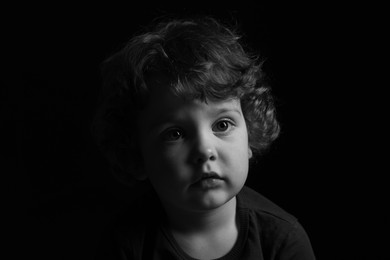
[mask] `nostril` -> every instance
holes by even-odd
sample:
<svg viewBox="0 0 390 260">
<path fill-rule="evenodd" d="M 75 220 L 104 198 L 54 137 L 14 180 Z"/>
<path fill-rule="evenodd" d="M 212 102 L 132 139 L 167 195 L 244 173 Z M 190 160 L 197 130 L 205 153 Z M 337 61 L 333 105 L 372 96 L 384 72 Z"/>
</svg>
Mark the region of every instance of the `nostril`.
<svg viewBox="0 0 390 260">
<path fill-rule="evenodd" d="M 201 151 L 198 150 L 194 156 L 194 162 L 198 164 L 201 164 L 206 162 L 210 160 L 211 161 L 215 161 L 217 158 L 216 153 L 211 149 L 205 149 Z"/>
<path fill-rule="evenodd" d="M 196 163 L 202 163 L 206 162 L 209 158 L 210 157 L 204 156 L 199 156 L 196 161 L 198 162 Z"/>
<path fill-rule="evenodd" d="M 216 155 L 211 149 L 207 149 L 207 150 L 198 154 L 197 159 L 197 163 L 203 163 L 209 160 L 213 161 L 217 159 Z"/>
</svg>

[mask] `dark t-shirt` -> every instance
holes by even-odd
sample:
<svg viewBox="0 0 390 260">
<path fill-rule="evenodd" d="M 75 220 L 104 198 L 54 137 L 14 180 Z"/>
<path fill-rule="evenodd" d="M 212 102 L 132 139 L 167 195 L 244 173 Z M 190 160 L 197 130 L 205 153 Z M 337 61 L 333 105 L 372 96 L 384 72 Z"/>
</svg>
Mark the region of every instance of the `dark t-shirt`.
<svg viewBox="0 0 390 260">
<path fill-rule="evenodd" d="M 289 214 L 266 198 L 248 187 L 244 187 L 237 196 L 237 215 L 239 223 L 239 232 L 237 240 L 231 251 L 220 259 L 226 260 L 235 259 L 245 259 L 268 260 L 275 259 L 285 260 L 289 259 L 310 260 L 315 259 L 309 239 L 306 233 L 295 217 Z M 163 260 L 168 259 L 193 259 L 182 250 L 165 224 L 166 218 L 163 210 L 155 194 L 149 194 L 133 207 L 119 217 L 113 231 L 102 244 L 96 259 L 117 259 L 123 260 L 134 259 L 138 260 L 143 259 Z"/>
</svg>

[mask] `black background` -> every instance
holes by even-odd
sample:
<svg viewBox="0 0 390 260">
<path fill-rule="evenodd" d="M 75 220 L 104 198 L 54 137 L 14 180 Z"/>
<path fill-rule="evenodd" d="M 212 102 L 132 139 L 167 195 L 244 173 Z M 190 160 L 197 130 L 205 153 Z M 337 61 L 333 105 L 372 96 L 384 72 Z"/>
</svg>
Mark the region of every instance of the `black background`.
<svg viewBox="0 0 390 260">
<path fill-rule="evenodd" d="M 5 171 L 12 179 L 5 181 L 12 208 L 10 241 L 16 242 L 15 256 L 24 254 L 55 259 L 92 259 L 103 229 L 126 203 L 127 190 L 113 179 L 107 171 L 107 165 L 93 143 L 89 131 L 100 83 L 99 63 L 120 47 L 135 33 L 157 16 L 180 14 L 207 14 L 229 21 L 237 20 L 249 46 L 266 58 L 264 69 L 270 78 L 277 103 L 282 132 L 270 151 L 251 170 L 247 184 L 269 198 L 299 219 L 309 235 L 318 259 L 385 259 L 382 251 L 387 243 L 382 234 L 388 233 L 388 217 L 385 190 L 384 171 L 378 166 L 387 152 L 380 152 L 384 134 L 382 126 L 385 119 L 377 113 L 383 109 L 379 96 L 384 82 L 379 82 L 378 49 L 381 39 L 375 34 L 381 22 L 373 7 L 308 4 L 247 4 L 240 6 L 189 6 L 140 4 L 136 5 L 69 5 L 65 3 L 52 5 L 13 6 L 3 10 L 2 22 L 4 29 L 3 63 L 6 67 L 2 81 L 3 128 L 7 130 L 4 139 L 12 144 L 5 149 Z"/>
</svg>

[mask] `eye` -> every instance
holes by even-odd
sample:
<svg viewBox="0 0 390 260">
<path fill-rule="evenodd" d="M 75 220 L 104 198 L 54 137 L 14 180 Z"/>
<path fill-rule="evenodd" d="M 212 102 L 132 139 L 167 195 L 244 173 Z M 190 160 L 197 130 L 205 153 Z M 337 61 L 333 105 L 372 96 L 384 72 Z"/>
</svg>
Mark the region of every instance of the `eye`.
<svg viewBox="0 0 390 260">
<path fill-rule="evenodd" d="M 171 129 L 169 129 L 165 131 L 161 134 L 161 139 L 164 141 L 176 141 L 182 138 L 183 138 L 183 134 L 182 130 L 175 128 Z"/>
<path fill-rule="evenodd" d="M 213 126 L 213 131 L 218 132 L 225 132 L 229 130 L 230 130 L 230 129 L 233 125 L 233 124 L 230 120 L 224 119 L 219 121 Z"/>
</svg>

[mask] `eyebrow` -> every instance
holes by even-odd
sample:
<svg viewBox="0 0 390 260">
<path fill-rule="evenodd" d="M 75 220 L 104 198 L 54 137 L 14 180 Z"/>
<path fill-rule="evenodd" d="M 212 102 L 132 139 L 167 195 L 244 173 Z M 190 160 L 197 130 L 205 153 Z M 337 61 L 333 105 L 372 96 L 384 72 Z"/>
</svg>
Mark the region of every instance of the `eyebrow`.
<svg viewBox="0 0 390 260">
<path fill-rule="evenodd" d="M 242 113 L 239 109 L 235 108 L 223 108 L 219 109 L 215 114 L 218 115 L 230 112 L 234 112 L 240 115 L 241 117 Z"/>
<path fill-rule="evenodd" d="M 172 117 L 169 113 L 168 115 L 160 115 L 156 116 L 157 120 L 155 120 L 149 124 L 147 124 L 147 129 L 144 131 L 147 133 L 149 133 L 153 131 L 162 125 L 168 122 L 169 122 Z"/>
<path fill-rule="evenodd" d="M 163 116 L 160 115 L 158 120 L 157 120 L 150 125 L 148 126 L 149 130 L 146 130 L 149 132 L 163 124 L 170 121 L 176 121 L 171 119 L 174 118 L 171 114 L 168 114 Z M 216 117 L 221 115 L 222 114 L 228 113 L 232 112 L 237 114 L 242 117 L 242 113 L 239 109 L 235 108 L 228 108 L 224 107 L 219 109 L 215 109 L 215 113 L 213 110 L 212 116 Z"/>
</svg>

